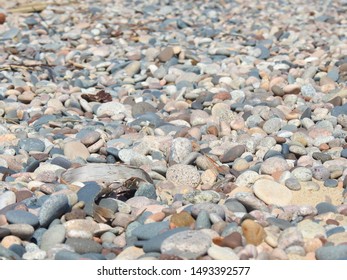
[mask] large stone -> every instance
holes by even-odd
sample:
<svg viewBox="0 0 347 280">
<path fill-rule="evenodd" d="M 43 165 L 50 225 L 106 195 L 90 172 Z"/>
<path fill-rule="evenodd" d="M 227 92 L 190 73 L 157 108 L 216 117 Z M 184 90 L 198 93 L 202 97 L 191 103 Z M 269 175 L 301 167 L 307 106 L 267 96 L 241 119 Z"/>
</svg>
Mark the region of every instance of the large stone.
<svg viewBox="0 0 347 280">
<path fill-rule="evenodd" d="M 289 205 L 292 199 L 292 191 L 283 185 L 280 184 L 274 181 L 267 179 L 261 179 L 257 181 L 256 181 L 253 187 L 254 194 L 268 205 L 284 206 Z"/>
</svg>

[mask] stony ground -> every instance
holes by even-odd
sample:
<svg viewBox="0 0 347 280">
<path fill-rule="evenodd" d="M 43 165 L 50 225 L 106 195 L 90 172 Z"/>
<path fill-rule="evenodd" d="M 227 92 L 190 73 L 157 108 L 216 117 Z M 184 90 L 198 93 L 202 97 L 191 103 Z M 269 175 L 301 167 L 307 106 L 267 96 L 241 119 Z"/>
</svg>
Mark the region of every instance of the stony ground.
<svg viewBox="0 0 347 280">
<path fill-rule="evenodd" d="M 20 13 L 16 9 L 29 1 L 6 1 L 0 11 L 0 258 L 5 259 L 235 259 L 347 259 L 347 36 L 347 1 L 142 1 L 80 0 L 42 6 Z"/>
</svg>

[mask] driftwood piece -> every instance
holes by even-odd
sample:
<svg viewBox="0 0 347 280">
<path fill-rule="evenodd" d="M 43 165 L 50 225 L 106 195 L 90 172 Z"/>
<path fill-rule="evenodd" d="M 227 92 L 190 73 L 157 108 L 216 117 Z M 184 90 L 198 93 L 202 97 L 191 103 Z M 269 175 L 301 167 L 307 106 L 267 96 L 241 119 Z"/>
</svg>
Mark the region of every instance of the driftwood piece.
<svg viewBox="0 0 347 280">
<path fill-rule="evenodd" d="M 66 184 L 70 184 L 77 181 L 81 182 L 94 181 L 108 185 L 115 182 L 119 182 L 122 183 L 129 179 L 133 177 L 142 179 L 150 183 L 154 183 L 153 182 L 149 175 L 145 171 L 140 168 L 122 165 L 110 164 L 103 164 L 98 163 L 94 164 L 90 164 L 80 167 L 72 169 L 68 169 L 67 171 L 63 172 L 61 178 L 61 182 Z"/>
</svg>

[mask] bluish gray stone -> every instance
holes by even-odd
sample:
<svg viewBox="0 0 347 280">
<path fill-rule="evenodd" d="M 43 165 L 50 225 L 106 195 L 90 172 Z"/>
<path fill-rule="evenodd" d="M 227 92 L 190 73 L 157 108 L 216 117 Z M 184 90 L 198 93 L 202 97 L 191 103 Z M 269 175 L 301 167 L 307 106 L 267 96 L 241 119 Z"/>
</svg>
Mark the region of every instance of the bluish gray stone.
<svg viewBox="0 0 347 280">
<path fill-rule="evenodd" d="M 0 244 L 0 257 L 2 257 L 8 260 L 19 260 L 22 258 L 19 255 L 12 251 L 6 248 Z"/>
<path fill-rule="evenodd" d="M 74 238 L 67 238 L 65 242 L 65 244 L 69 245 L 70 246 L 74 249 L 76 253 L 82 254 L 91 253 L 100 253 L 102 249 L 102 246 L 98 243 L 95 241 L 90 239 Z"/>
<path fill-rule="evenodd" d="M 224 208 L 220 205 L 215 204 L 207 202 L 203 203 L 201 203 L 193 205 L 191 211 L 192 216 L 196 218 L 198 215 L 200 211 L 204 210 L 208 212 L 209 213 L 214 213 L 218 214 L 223 220 L 225 217 L 225 213 Z"/>
<path fill-rule="evenodd" d="M 293 224 L 292 224 L 288 221 L 283 219 L 271 217 L 270 217 L 266 219 L 268 223 L 269 222 L 272 225 L 274 225 L 278 227 L 282 230 L 284 230 L 285 229 L 293 226 Z"/>
<path fill-rule="evenodd" d="M 132 232 L 132 236 L 134 236 L 141 240 L 142 239 L 146 240 L 151 239 L 151 238 L 160 234 L 169 229 L 169 222 L 167 221 L 163 221 L 165 222 L 160 222 L 152 223 L 141 225 L 135 228 Z"/>
<path fill-rule="evenodd" d="M 337 209 L 336 206 L 333 205 L 329 203 L 325 202 L 321 202 L 316 205 L 316 207 L 318 214 L 321 214 L 330 212 L 337 213 Z"/>
<path fill-rule="evenodd" d="M 20 147 L 27 152 L 35 151 L 42 152 L 45 150 L 45 146 L 44 142 L 38 139 L 34 138 L 27 138 L 25 139 L 21 139 L 19 143 Z"/>
<path fill-rule="evenodd" d="M 78 199 L 80 201 L 84 201 L 85 203 L 84 211 L 90 216 L 93 216 L 93 204 L 96 197 L 100 192 L 101 191 L 101 187 L 95 182 L 85 182 L 84 188 L 83 186 L 77 193 Z"/>
<path fill-rule="evenodd" d="M 334 234 L 344 232 L 347 230 L 342 226 L 338 226 L 336 227 L 326 231 L 326 233 L 327 237 L 328 237 Z"/>
<path fill-rule="evenodd" d="M 83 257 L 79 254 L 78 253 L 65 250 L 61 250 L 56 253 L 54 259 L 57 260 L 81 260 L 82 258 Z"/>
<path fill-rule="evenodd" d="M 135 196 L 142 196 L 146 197 L 150 199 L 157 199 L 156 189 L 154 185 L 149 183 L 140 183 L 140 184 L 137 191 L 135 192 Z"/>
<path fill-rule="evenodd" d="M 61 244 L 63 243 L 65 239 L 65 235 L 66 231 L 64 226 L 60 224 L 56 224 L 58 225 L 51 226 L 48 230 L 43 233 L 42 238 L 40 244 L 40 248 L 45 251 L 47 251 L 51 248 L 55 246 L 57 244 Z"/>
<path fill-rule="evenodd" d="M 148 240 L 144 241 L 143 245 L 142 249 L 143 247 L 144 252 L 160 252 L 160 248 L 163 241 L 167 238 L 176 233 L 183 231 L 189 230 L 189 228 L 187 227 L 180 227 L 170 230 L 168 230 Z"/>
<path fill-rule="evenodd" d="M 324 181 L 324 186 L 326 187 L 333 188 L 337 187 L 338 183 L 338 181 L 334 179 L 328 179 Z"/>
<path fill-rule="evenodd" d="M 200 211 L 196 219 L 195 224 L 195 229 L 197 230 L 205 228 L 211 228 L 211 222 L 209 217 L 209 213 L 207 211 L 203 210 L 201 211 Z"/>
<path fill-rule="evenodd" d="M 71 162 L 67 159 L 63 157 L 58 156 L 54 158 L 51 162 L 51 164 L 57 165 L 63 168 L 67 169 L 71 167 Z"/>
<path fill-rule="evenodd" d="M 59 218 L 64 214 L 70 211 L 71 207 L 70 207 L 68 199 L 66 195 L 60 194 L 58 195 L 52 195 L 45 201 L 41 207 L 38 218 L 39 218 L 40 225 L 43 227 L 47 227 L 54 219 Z"/>
<path fill-rule="evenodd" d="M 317 260 L 331 260 L 346 259 L 347 257 L 347 245 L 338 245 L 336 246 L 325 246 L 318 248 L 315 254 Z"/>
<path fill-rule="evenodd" d="M 9 210 L 11 211 L 7 211 L 5 215 L 7 220 L 10 224 L 28 224 L 34 227 L 38 226 L 39 224 L 39 220 L 37 216 L 29 212 L 22 210 Z"/>
</svg>

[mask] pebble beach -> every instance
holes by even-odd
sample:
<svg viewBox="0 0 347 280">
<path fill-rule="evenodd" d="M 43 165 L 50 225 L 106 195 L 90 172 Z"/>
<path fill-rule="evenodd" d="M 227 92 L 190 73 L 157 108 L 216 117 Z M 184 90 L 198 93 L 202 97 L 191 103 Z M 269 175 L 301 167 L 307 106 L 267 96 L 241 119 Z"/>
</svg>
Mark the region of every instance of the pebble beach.
<svg viewBox="0 0 347 280">
<path fill-rule="evenodd" d="M 35 4 L 22 0 L 0 1 L 0 259 L 9 260 L 337 260 L 347 260 L 347 1 L 225 0 L 218 1 L 138 0 L 91 0 L 44 2 Z"/>
</svg>

